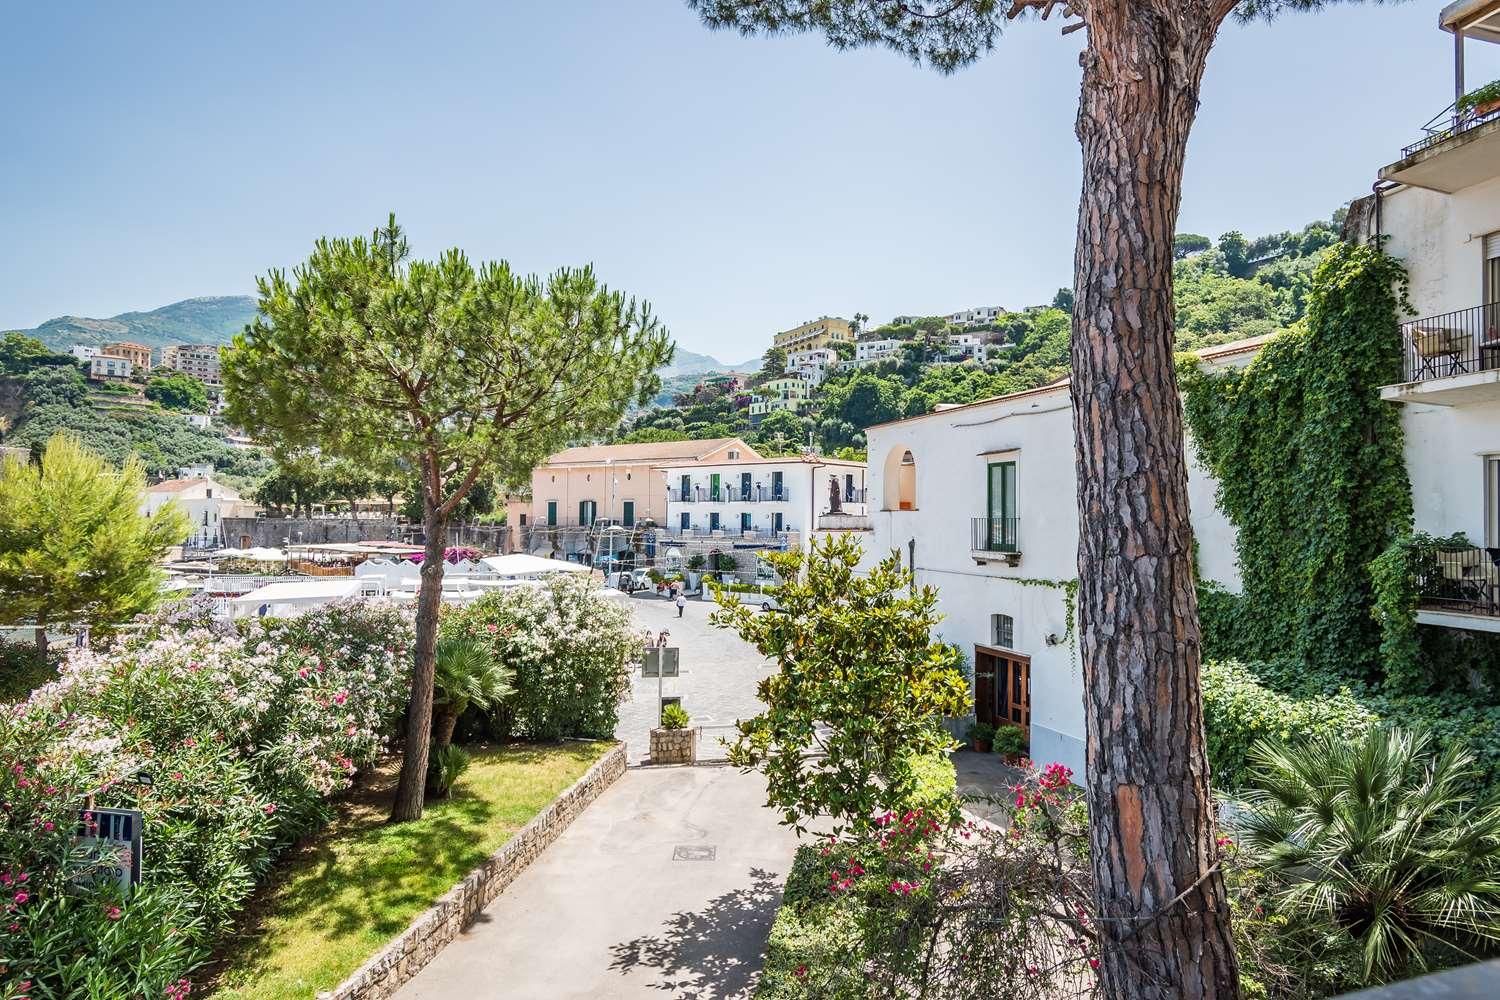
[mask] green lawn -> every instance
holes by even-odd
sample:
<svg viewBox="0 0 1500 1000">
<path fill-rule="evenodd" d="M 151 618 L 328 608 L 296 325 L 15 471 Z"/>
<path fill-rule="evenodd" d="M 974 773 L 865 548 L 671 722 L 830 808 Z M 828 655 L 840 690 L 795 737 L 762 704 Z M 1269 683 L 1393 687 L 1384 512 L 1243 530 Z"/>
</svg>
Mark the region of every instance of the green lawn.
<svg viewBox="0 0 1500 1000">
<path fill-rule="evenodd" d="M 313 997 L 317 991 L 332 988 L 401 931 L 418 915 L 576 780 L 612 746 L 603 742 L 475 750 L 471 768 L 459 781 L 450 800 L 429 805 L 420 821 L 394 826 L 385 823 L 395 768 L 385 767 L 370 791 L 346 806 L 328 830 L 284 860 L 254 906 L 241 931 L 222 957 L 215 997 L 225 1000 L 287 1000 Z"/>
</svg>

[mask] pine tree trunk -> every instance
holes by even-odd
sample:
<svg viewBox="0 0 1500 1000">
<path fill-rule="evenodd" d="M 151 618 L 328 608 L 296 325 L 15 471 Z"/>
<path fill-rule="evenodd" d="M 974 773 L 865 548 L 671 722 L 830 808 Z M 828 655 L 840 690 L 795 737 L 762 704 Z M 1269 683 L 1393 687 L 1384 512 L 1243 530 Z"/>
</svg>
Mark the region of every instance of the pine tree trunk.
<svg viewBox="0 0 1500 1000">
<path fill-rule="evenodd" d="M 401 769 L 391 819 L 395 823 L 418 819 L 422 816 L 430 734 L 432 725 L 436 638 L 445 564 L 443 558 L 447 526 L 428 492 L 424 489 L 424 529 L 426 538 L 416 619 L 410 697 L 406 721 L 406 738 Z"/>
<path fill-rule="evenodd" d="M 1075 265 L 1071 388 L 1079 469 L 1079 607 L 1084 678 L 1092 858 L 1098 906 L 1102 981 L 1110 998 L 1238 998 L 1238 974 L 1223 880 L 1219 871 L 1201 712 L 1199 626 L 1194 582 L 1181 407 L 1173 361 L 1172 253 L 1185 150 L 1214 28 L 1195 4 L 1101 2 L 1088 5 L 1089 41 L 1077 130 L 1083 149 L 1083 181 Z"/>
</svg>

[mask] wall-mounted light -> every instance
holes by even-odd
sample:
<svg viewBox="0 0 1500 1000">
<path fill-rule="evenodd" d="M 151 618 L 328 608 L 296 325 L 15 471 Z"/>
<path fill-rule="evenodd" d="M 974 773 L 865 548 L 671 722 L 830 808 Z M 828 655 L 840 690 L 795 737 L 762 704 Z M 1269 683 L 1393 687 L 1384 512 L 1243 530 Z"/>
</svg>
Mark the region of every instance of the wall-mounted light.
<svg viewBox="0 0 1500 1000">
<path fill-rule="evenodd" d="M 1045 636 L 1044 641 L 1047 646 L 1055 646 L 1060 644 L 1062 640 L 1056 633 L 1050 633 Z"/>
</svg>

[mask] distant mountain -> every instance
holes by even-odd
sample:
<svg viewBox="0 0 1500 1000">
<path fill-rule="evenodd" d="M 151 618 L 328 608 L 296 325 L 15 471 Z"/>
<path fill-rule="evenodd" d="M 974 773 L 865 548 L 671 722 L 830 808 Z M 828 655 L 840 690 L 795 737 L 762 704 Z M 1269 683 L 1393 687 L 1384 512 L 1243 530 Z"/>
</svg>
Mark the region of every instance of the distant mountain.
<svg viewBox="0 0 1500 1000">
<path fill-rule="evenodd" d="M 737 364 L 723 363 L 712 357 L 685 350 L 679 347 L 675 352 L 672 364 L 659 370 L 659 374 L 665 379 L 683 375 L 694 375 L 715 372 L 748 372 L 757 370 L 762 366 L 759 358 Z"/>
<path fill-rule="evenodd" d="M 124 340 L 140 343 L 157 349 L 176 344 L 225 344 L 257 315 L 255 300 L 247 295 L 192 298 L 145 312 L 127 312 L 106 319 L 72 316 L 54 318 L 33 329 L 19 331 L 38 339 L 51 348 L 64 351 L 74 345 L 98 346 L 108 342 Z"/>
</svg>

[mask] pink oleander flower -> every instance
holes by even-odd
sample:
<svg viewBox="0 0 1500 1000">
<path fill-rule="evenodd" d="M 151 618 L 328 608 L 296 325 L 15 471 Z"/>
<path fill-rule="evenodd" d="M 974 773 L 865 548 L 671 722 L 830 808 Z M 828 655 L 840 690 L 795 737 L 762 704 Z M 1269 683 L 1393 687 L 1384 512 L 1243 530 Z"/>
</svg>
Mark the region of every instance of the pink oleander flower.
<svg viewBox="0 0 1500 1000">
<path fill-rule="evenodd" d="M 30 895 L 24 891 L 20 891 L 15 894 L 13 898 L 16 904 L 24 904 L 30 899 Z"/>
<path fill-rule="evenodd" d="M 115 921 L 120 919 L 122 915 L 122 911 L 120 907 L 114 906 L 110 906 L 105 909 L 106 918 L 112 921 Z"/>
<path fill-rule="evenodd" d="M 275 813 L 277 811 L 277 807 L 275 803 L 267 803 L 263 808 L 263 812 L 268 815 Z"/>
</svg>

